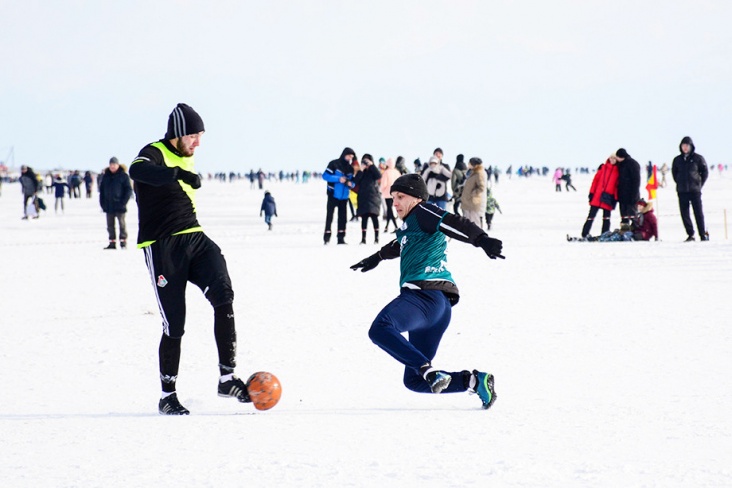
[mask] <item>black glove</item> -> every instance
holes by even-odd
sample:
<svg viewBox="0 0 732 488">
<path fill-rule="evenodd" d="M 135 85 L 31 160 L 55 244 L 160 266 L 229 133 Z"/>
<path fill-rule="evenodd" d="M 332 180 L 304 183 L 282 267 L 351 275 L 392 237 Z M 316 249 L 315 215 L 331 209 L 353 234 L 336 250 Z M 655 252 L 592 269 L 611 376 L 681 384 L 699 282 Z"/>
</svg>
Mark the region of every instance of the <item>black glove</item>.
<svg viewBox="0 0 732 488">
<path fill-rule="evenodd" d="M 179 168 L 177 174 L 177 179 L 180 180 L 189 185 L 194 189 L 197 189 L 201 187 L 201 179 L 199 175 L 195 173 L 184 170 Z"/>
<path fill-rule="evenodd" d="M 588 199 L 591 203 L 593 196 L 593 195 L 591 192 L 588 196 Z"/>
<path fill-rule="evenodd" d="M 349 268 L 355 271 L 361 268 L 361 272 L 365 272 L 373 269 L 379 264 L 382 259 L 379 255 L 379 253 L 370 256 L 353 265 Z"/>
<path fill-rule="evenodd" d="M 501 255 L 502 249 L 502 241 L 492 238 L 490 238 L 486 233 L 479 238 L 477 242 L 478 246 L 482 248 L 488 256 L 489 258 L 494 259 L 498 258 L 505 259 L 504 255 Z"/>
</svg>

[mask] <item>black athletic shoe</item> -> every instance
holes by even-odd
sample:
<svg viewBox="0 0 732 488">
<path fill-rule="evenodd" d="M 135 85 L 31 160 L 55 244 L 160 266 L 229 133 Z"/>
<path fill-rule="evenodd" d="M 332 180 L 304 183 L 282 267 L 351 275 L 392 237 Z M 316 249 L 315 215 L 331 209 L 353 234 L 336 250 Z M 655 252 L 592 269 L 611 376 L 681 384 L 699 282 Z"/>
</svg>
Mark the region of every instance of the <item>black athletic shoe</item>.
<svg viewBox="0 0 732 488">
<path fill-rule="evenodd" d="M 110 242 L 107 247 L 103 248 L 106 250 L 112 250 L 116 249 L 116 245 L 115 242 Z"/>
<path fill-rule="evenodd" d="M 127 245 L 126 246 L 126 241 L 120 241 L 120 248 L 122 249 L 126 249 Z"/>
<path fill-rule="evenodd" d="M 191 413 L 186 408 L 181 405 L 177 397 L 177 393 L 173 393 L 165 398 L 162 398 L 159 402 L 159 413 L 162 415 L 188 415 Z"/>
<path fill-rule="evenodd" d="M 219 380 L 218 389 L 218 395 L 222 397 L 232 397 L 236 398 L 243 403 L 251 402 L 246 385 L 241 379 L 234 375 L 233 378 L 227 381 L 222 383 Z"/>
<path fill-rule="evenodd" d="M 691 242 L 695 241 L 695 240 L 694 236 L 688 236 L 686 240 L 683 242 Z"/>
</svg>

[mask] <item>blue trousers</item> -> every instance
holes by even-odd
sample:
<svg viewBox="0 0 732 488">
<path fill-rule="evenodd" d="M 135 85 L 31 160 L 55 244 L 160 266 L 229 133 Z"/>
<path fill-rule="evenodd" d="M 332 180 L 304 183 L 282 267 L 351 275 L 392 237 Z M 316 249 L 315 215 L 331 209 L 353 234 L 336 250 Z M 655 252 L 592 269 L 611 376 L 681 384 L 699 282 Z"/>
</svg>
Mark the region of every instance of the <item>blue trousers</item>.
<svg viewBox="0 0 732 488">
<path fill-rule="evenodd" d="M 400 295 L 389 303 L 378 315 L 369 329 L 369 337 L 377 345 L 405 366 L 404 377 L 404 386 L 413 391 L 423 393 L 431 393 L 429 385 L 419 372 L 420 367 L 432 361 L 436 354 L 440 341 L 450 322 L 451 316 L 451 306 L 446 296 L 439 290 L 414 290 L 403 288 Z M 451 372 L 452 380 L 448 388 L 443 393 L 466 391 L 463 372 Z M 408 338 L 403 337 L 402 332 L 408 332 Z"/>
</svg>

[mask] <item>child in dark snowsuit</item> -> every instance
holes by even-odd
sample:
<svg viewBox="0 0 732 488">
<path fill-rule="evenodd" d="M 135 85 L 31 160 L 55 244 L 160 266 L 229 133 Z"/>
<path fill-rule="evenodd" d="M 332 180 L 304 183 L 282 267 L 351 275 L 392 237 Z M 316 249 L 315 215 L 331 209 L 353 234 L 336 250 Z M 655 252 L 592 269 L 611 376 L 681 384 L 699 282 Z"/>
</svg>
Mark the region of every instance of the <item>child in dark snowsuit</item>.
<svg viewBox="0 0 732 488">
<path fill-rule="evenodd" d="M 57 175 L 52 185 L 55 190 L 55 206 L 54 204 L 55 213 L 58 213 L 59 205 L 61 208 L 63 214 L 64 212 L 64 199 L 65 193 L 70 191 L 68 183 L 64 182 L 61 177 Z"/>
<path fill-rule="evenodd" d="M 268 230 L 272 230 L 272 225 L 271 220 L 273 216 L 277 216 L 276 204 L 274 198 L 269 191 L 265 191 L 265 194 L 262 203 L 260 211 L 260 217 L 264 212 L 264 218 L 265 222 L 268 226 Z"/>
<path fill-rule="evenodd" d="M 479 227 L 470 221 L 426 202 L 429 196 L 426 184 L 419 174 L 407 174 L 398 178 L 391 187 L 395 210 L 404 223 L 397 230 L 397 238 L 372 255 L 352 266 L 353 270 L 369 271 L 385 259 L 400 258 L 400 294 L 383 309 L 371 325 L 369 336 L 373 342 L 405 366 L 403 382 L 408 389 L 422 393 L 476 392 L 487 410 L 496 400 L 493 375 L 476 370 L 470 371 L 447 372 L 434 368 L 431 364 L 443 335 L 450 323 L 451 309 L 459 300 L 459 293 L 451 274 L 446 268 L 446 236 L 481 247 L 491 259 L 502 258 L 502 241 L 490 237 Z M 408 332 L 408 339 L 403 336 L 404 332 Z"/>
</svg>

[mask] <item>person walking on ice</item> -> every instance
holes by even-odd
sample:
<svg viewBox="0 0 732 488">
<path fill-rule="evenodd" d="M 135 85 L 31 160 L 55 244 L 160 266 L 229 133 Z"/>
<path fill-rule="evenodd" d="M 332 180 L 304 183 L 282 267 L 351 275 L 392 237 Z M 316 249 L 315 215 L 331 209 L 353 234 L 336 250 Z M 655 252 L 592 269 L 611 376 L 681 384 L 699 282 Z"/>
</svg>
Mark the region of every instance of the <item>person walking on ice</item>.
<svg viewBox="0 0 732 488">
<path fill-rule="evenodd" d="M 163 322 L 163 330 L 159 348 L 159 364 L 162 393 L 158 406 L 161 415 L 186 415 L 190 413 L 179 401 L 176 391 L 186 310 L 186 286 L 189 281 L 199 287 L 214 309 L 213 331 L 218 352 L 219 371 L 218 396 L 232 397 L 241 402 L 251 402 L 246 384 L 235 375 L 236 337 L 233 305 L 234 293 L 224 257 L 219 246 L 206 236 L 197 220 L 195 201 L 196 190 L 201 187 L 201 179 L 194 169 L 194 151 L 199 146 L 205 129 L 202 119 L 192 107 L 181 103 L 170 114 L 166 133 L 163 139 L 145 146 L 130 166 L 129 175 L 135 182 L 139 217 L 138 248 L 144 249 L 144 255 Z"/>
<path fill-rule="evenodd" d="M 432 363 L 443 335 L 450 323 L 451 309 L 459 301 L 459 292 L 450 272 L 446 268 L 446 236 L 484 249 L 490 259 L 502 258 L 502 241 L 490 237 L 479 227 L 467 219 L 450 213 L 426 202 L 429 196 L 426 184 L 419 174 L 407 174 L 398 178 L 391 187 L 395 210 L 404 223 L 397 230 L 397 238 L 372 255 L 350 267 L 365 272 L 374 269 L 382 260 L 400 258 L 400 294 L 380 312 L 370 327 L 369 336 L 373 342 L 405 366 L 403 384 L 412 391 L 423 393 L 443 393 L 466 392 L 477 393 L 484 409 L 490 408 L 496 400 L 493 375 L 476 370 L 470 371 L 447 372 L 433 367 Z M 408 339 L 403 336 L 404 332 L 408 332 Z"/>
<path fill-rule="evenodd" d="M 273 197 L 269 191 L 265 191 L 264 197 L 261 205 L 260 212 L 260 218 L 264 212 L 264 220 L 268 227 L 268 230 L 272 230 L 272 217 L 277 215 L 276 203 Z"/>
</svg>

